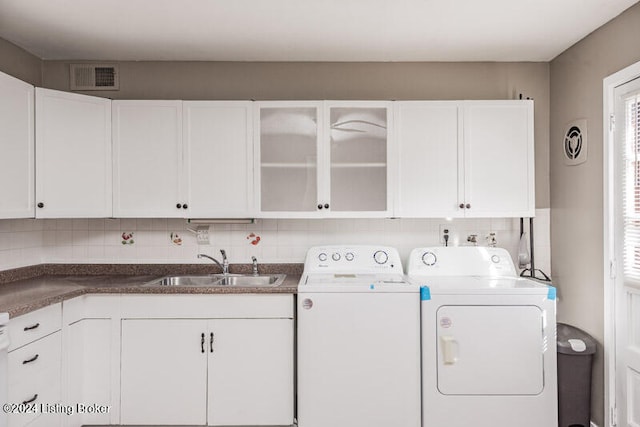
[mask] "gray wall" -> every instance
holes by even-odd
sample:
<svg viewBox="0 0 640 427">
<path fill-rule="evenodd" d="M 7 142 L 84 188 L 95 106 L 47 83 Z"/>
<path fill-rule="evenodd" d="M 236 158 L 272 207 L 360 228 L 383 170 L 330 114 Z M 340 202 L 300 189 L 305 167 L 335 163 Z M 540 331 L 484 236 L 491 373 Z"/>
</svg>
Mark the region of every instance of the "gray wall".
<svg viewBox="0 0 640 427">
<path fill-rule="evenodd" d="M 277 100 L 350 99 L 431 99 L 435 100 L 456 99 L 513 99 L 520 93 L 535 99 L 535 119 L 536 207 L 546 208 L 550 207 L 549 188 L 549 63 L 259 63 L 237 62 L 121 62 L 120 67 L 120 91 L 84 93 L 119 99 L 236 99 Z M 69 91 L 69 61 L 44 61 L 43 87 Z"/>
<path fill-rule="evenodd" d="M 603 78 L 635 62 L 640 61 L 640 4 L 634 6 L 551 61 L 551 140 L 550 144 L 551 190 L 551 249 L 554 280 L 559 290 L 559 320 L 576 325 L 590 333 L 602 344 L 604 337 L 603 297 L 603 124 Z M 586 118 L 588 122 L 588 161 L 582 165 L 570 167 L 563 165 L 562 143 L 565 124 L 576 118 Z M 594 370 L 593 405 L 592 416 L 597 425 L 604 426 L 604 375 L 603 348 L 600 344 Z"/>
<path fill-rule="evenodd" d="M 37 86 L 41 85 L 42 79 L 42 60 L 19 47 L 5 40 L 0 38 L 0 71 L 13 76 L 29 83 Z"/>
</svg>

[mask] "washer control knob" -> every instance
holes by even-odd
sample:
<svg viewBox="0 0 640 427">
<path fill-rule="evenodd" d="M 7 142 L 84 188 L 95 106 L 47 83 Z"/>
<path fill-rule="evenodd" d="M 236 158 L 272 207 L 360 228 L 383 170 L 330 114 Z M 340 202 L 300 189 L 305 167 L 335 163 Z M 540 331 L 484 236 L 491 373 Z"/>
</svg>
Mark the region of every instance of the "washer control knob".
<svg viewBox="0 0 640 427">
<path fill-rule="evenodd" d="M 318 256 L 319 261 L 323 262 L 327 260 L 327 254 L 325 253 L 320 253 Z"/>
<path fill-rule="evenodd" d="M 341 259 L 341 255 L 338 253 L 336 252 L 332 254 L 332 259 L 335 261 L 339 261 Z"/>
<path fill-rule="evenodd" d="M 380 250 L 375 252 L 373 256 L 374 260 L 377 264 L 385 264 L 388 260 L 388 254 L 384 251 Z"/>
<path fill-rule="evenodd" d="M 422 255 L 422 260 L 424 264 L 428 266 L 432 266 L 436 264 L 437 260 L 437 259 L 436 255 L 432 252 L 428 251 Z"/>
<path fill-rule="evenodd" d="M 494 263 L 499 263 L 501 259 L 500 258 L 498 255 L 494 255 L 491 257 L 491 261 Z"/>
<path fill-rule="evenodd" d="M 351 252 L 349 252 L 345 254 L 345 259 L 348 261 L 353 261 L 354 259 L 354 254 Z"/>
</svg>

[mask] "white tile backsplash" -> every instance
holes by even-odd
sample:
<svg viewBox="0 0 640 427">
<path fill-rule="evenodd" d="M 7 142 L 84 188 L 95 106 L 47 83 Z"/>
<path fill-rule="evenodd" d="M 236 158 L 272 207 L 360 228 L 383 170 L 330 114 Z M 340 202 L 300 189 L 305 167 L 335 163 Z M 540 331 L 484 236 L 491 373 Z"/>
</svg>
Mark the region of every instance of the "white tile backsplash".
<svg viewBox="0 0 640 427">
<path fill-rule="evenodd" d="M 293 219 L 270 219 L 258 220 L 253 224 L 216 224 L 209 227 L 210 245 L 198 245 L 195 234 L 189 230 L 185 221 L 178 219 L 108 219 L 0 220 L 0 270 L 48 262 L 55 263 L 197 263 L 210 261 L 196 259 L 196 254 L 201 252 L 217 256 L 220 249 L 225 249 L 231 263 L 249 263 L 253 255 L 263 263 L 302 263 L 309 247 L 317 245 L 344 244 L 376 244 L 397 247 L 403 259 L 407 258 L 412 248 L 424 246 L 440 245 L 440 225 L 447 225 L 452 229 L 450 244 L 466 244 L 468 234 L 477 234 L 479 245 L 486 245 L 486 237 L 491 231 L 496 233 L 499 246 L 507 249 L 516 260 L 519 240 L 519 219 L 494 219 L 327 219 L 323 220 Z M 536 210 L 534 242 L 536 267 L 550 275 L 550 221 L 549 209 Z M 132 234 L 133 244 L 123 244 L 123 233 Z M 172 232 L 181 238 L 181 245 L 175 244 L 170 237 Z M 528 220 L 524 229 L 528 233 Z M 259 237 L 259 243 L 252 244 Z"/>
<path fill-rule="evenodd" d="M 44 221 L 31 219 L 17 219 L 13 220 L 0 220 L 0 270 L 22 267 L 42 263 L 44 259 L 45 236 L 44 231 Z"/>
</svg>

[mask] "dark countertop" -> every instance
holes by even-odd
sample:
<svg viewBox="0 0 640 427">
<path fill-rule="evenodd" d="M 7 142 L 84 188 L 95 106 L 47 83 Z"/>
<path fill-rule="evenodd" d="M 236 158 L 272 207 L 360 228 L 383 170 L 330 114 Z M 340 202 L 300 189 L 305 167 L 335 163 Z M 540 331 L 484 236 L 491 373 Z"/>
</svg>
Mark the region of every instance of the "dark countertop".
<svg viewBox="0 0 640 427">
<path fill-rule="evenodd" d="M 11 318 L 63 301 L 85 294 L 124 294 L 128 293 L 145 294 L 217 294 L 264 293 L 295 294 L 302 271 L 302 264 L 266 264 L 261 266 L 259 274 L 286 274 L 285 280 L 280 286 L 238 287 L 224 286 L 202 287 L 170 286 L 140 286 L 167 275 L 211 274 L 219 272 L 207 265 L 204 272 L 201 264 L 189 265 L 135 265 L 131 264 L 115 265 L 83 265 L 79 264 L 69 265 L 43 265 L 0 272 L 0 312 L 8 312 Z M 251 265 L 232 265 L 230 269 L 232 273 L 250 273 Z"/>
</svg>

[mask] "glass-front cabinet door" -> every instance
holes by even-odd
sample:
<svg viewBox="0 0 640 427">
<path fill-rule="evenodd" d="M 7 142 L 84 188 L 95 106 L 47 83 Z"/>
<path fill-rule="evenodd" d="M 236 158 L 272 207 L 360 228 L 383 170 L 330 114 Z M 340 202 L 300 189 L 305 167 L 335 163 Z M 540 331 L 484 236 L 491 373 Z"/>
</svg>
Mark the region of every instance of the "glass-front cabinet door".
<svg viewBox="0 0 640 427">
<path fill-rule="evenodd" d="M 257 132 L 256 157 L 259 181 L 256 185 L 258 197 L 258 205 L 263 216 L 280 216 L 273 213 L 290 212 L 292 217 L 307 217 L 318 212 L 318 184 L 320 132 L 319 120 L 322 110 L 322 102 L 256 102 L 257 115 L 255 114 Z"/>
<path fill-rule="evenodd" d="M 274 101 L 256 103 L 255 123 L 256 135 L 256 173 L 257 203 L 260 217 L 318 218 L 323 217 L 389 217 L 390 207 L 388 188 L 390 175 L 388 166 L 390 111 L 390 102 L 378 101 Z"/>
<path fill-rule="evenodd" d="M 389 171 L 388 162 L 390 113 L 390 102 L 362 102 L 327 102 L 325 110 L 328 121 L 327 138 L 330 170 L 329 175 L 330 209 L 334 216 L 346 216 L 341 213 L 356 212 L 364 216 L 385 216 L 389 208 L 388 193 L 388 181 Z"/>
</svg>

